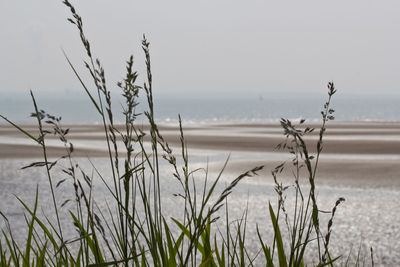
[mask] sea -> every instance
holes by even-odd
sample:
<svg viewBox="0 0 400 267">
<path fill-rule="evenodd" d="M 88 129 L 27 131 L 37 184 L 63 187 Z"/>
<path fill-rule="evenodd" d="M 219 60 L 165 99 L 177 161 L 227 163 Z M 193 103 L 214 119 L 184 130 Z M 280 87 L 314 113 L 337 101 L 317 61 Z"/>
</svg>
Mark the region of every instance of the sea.
<svg viewBox="0 0 400 267">
<path fill-rule="evenodd" d="M 320 113 L 327 98 L 327 93 L 306 93 L 292 92 L 224 94 L 219 93 L 213 94 L 209 92 L 202 94 L 197 93 L 177 94 L 154 94 L 154 110 L 157 122 L 166 124 L 177 123 L 179 114 L 186 125 L 207 124 L 255 123 L 277 123 L 281 118 L 294 119 L 302 118 L 312 122 L 319 122 L 322 117 Z M 385 121 L 393 122 L 400 121 L 400 94 L 373 94 L 337 93 L 332 97 L 331 106 L 335 111 L 335 120 L 342 122 L 374 122 Z M 38 107 L 53 115 L 61 116 L 64 123 L 92 124 L 100 124 L 101 120 L 90 100 L 83 92 L 73 92 L 59 94 L 45 93 L 40 93 L 36 95 Z M 28 91 L 24 94 L 6 95 L 0 98 L 0 114 L 16 122 L 23 123 L 36 123 L 30 116 L 33 109 L 32 101 Z M 116 122 L 123 122 L 122 112 L 124 104 L 124 100 L 118 93 L 112 94 L 113 110 Z M 137 113 L 139 114 L 148 109 L 147 101 L 143 95 L 138 100 Z M 145 118 L 139 116 L 139 120 Z"/>
</svg>

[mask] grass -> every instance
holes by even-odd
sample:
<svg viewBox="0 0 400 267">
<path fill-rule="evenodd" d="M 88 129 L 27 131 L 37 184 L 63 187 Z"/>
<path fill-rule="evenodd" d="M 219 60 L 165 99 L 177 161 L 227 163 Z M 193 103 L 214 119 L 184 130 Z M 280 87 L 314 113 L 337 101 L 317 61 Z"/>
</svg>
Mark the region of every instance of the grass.
<svg viewBox="0 0 400 267">
<path fill-rule="evenodd" d="M 87 94 L 102 122 L 107 145 L 111 182 L 93 165 L 92 171 L 101 179 L 111 200 L 105 211 L 99 208 L 94 198 L 93 175 L 81 168 L 74 160 L 74 146 L 68 139 L 69 130 L 62 127 L 61 118 L 53 116 L 38 108 L 35 97 L 31 94 L 34 110 L 32 117 L 36 118 L 39 131 L 37 138 L 0 114 L 0 116 L 40 146 L 43 152 L 43 161 L 32 163 L 24 168 L 41 167 L 47 175 L 53 203 L 54 218 L 38 215 L 38 187 L 34 203 L 26 203 L 18 198 L 25 211 L 27 235 L 25 244 L 17 244 L 7 217 L 1 213 L 6 225 L 0 240 L 0 266 L 253 266 L 261 264 L 268 266 L 304 266 L 312 261 L 317 266 L 334 266 L 339 257 L 331 254 L 329 248 L 336 209 L 344 199 L 339 198 L 328 215 L 323 214 L 319 209 L 316 194 L 317 171 L 327 122 L 334 119 L 330 101 L 336 90 L 333 83 L 328 83 L 328 98 L 321 113 L 322 119 L 316 155 L 311 154 L 304 139 L 313 129 L 303 126 L 303 119 L 298 126 L 285 119 L 280 120 L 286 141 L 278 145 L 277 149 L 288 151 L 292 156 L 290 164 L 283 163 L 272 170 L 279 205 L 274 209 L 271 203 L 265 212 L 269 214 L 274 237 L 265 237 L 257 225 L 259 251 L 249 251 L 246 245 L 247 213 L 245 209 L 241 219 L 231 222 L 229 216 L 229 195 L 243 179 L 256 175 L 265 166 L 257 166 L 237 176 L 219 194 L 216 189 L 228 159 L 217 177 L 209 178 L 206 171 L 202 186 L 195 178 L 189 164 L 189 158 L 181 118 L 179 118 L 181 148 L 176 154 L 162 136 L 154 116 L 154 109 L 150 49 L 150 45 L 144 35 L 142 43 L 147 71 L 144 86 L 137 84 L 138 75 L 133 68 L 133 56 L 128 57 L 125 77 L 118 85 L 124 98 L 124 131 L 119 130 L 114 123 L 112 102 L 101 61 L 93 56 L 92 47 L 85 34 L 81 17 L 69 1 L 64 2 L 73 16 L 67 20 L 77 27 L 86 55 L 85 66 L 93 80 L 91 88 L 84 82 L 65 53 L 66 60 Z M 66 237 L 60 217 L 60 210 L 66 203 L 59 204 L 54 190 L 66 181 L 54 177 L 54 168 L 61 163 L 62 170 L 72 183 L 74 198 L 69 214 L 78 235 Z M 181 199 L 182 216 L 169 218 L 165 213 L 161 199 L 162 189 L 160 179 L 174 179 L 181 191 L 176 196 Z M 285 200 L 286 189 L 277 178 L 284 168 L 292 168 L 294 175 L 295 202 L 290 204 L 293 214 L 287 211 Z M 65 155 L 52 162 L 47 156 L 46 139 L 49 134 L 56 135 L 65 147 Z M 140 93 L 145 95 L 147 107 L 143 114 L 136 114 Z M 305 168 L 310 189 L 304 190 L 299 183 L 301 168 Z M 137 121 L 138 116 L 144 116 L 151 127 L 145 132 Z M 160 167 L 160 160 L 165 160 L 172 168 L 172 173 L 163 173 Z M 320 216 L 329 216 L 327 230 L 323 232 L 320 222 Z M 312 243 L 317 245 L 317 258 L 307 259 L 308 251 L 314 249 Z M 222 214 L 225 219 L 225 229 L 219 229 L 216 224 Z M 120 150 L 116 143 L 118 138 L 122 139 L 124 150 Z M 150 148 L 146 145 L 145 138 L 149 138 Z"/>
</svg>

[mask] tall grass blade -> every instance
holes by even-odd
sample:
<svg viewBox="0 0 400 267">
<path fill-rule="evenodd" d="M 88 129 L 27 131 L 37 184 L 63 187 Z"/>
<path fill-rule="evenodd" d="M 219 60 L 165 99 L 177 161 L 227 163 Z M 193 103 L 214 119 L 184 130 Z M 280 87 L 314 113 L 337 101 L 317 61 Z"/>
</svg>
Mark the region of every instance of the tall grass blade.
<svg viewBox="0 0 400 267">
<path fill-rule="evenodd" d="M 24 130 L 16 124 L 11 121 L 2 115 L 0 113 L 0 117 L 2 118 L 10 124 L 17 129 L 22 133 L 28 137 L 36 142 L 36 143 L 41 144 L 41 142 L 36 138 L 26 131 Z"/>
<path fill-rule="evenodd" d="M 62 51 L 69 65 L 80 82 L 85 91 L 94 105 L 96 109 L 99 113 L 100 115 L 104 115 L 103 114 L 97 103 L 82 80 L 78 73 L 71 62 L 66 53 L 62 48 Z"/>
<path fill-rule="evenodd" d="M 280 231 L 279 225 L 272 207 L 270 203 L 269 202 L 269 207 L 270 215 L 274 230 L 277 247 L 278 256 L 279 262 L 279 266 L 282 267 L 287 267 L 287 261 L 284 248 L 282 239 Z"/>
<path fill-rule="evenodd" d="M 32 248 L 31 239 L 32 241 L 33 230 L 36 214 L 38 202 L 38 186 L 37 184 L 36 191 L 35 200 L 34 205 L 33 214 L 30 222 L 28 226 L 28 235 L 26 243 L 26 247 L 24 255 L 23 267 L 29 267 L 30 265 L 30 253 Z"/>
</svg>

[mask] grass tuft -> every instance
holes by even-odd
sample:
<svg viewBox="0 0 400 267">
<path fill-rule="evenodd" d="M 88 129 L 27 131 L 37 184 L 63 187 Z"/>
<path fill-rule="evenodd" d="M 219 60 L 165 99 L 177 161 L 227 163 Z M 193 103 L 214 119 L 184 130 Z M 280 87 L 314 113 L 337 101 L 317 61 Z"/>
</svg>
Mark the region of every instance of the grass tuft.
<svg viewBox="0 0 400 267">
<path fill-rule="evenodd" d="M 38 144 L 43 150 L 43 160 L 27 165 L 23 169 L 44 167 L 52 196 L 55 218 L 42 218 L 37 214 L 39 189 L 36 187 L 36 196 L 33 207 L 18 198 L 25 211 L 27 235 L 26 242 L 22 245 L 17 244 L 6 216 L 0 212 L 5 224 L 0 241 L 0 266 L 257 266 L 260 262 L 268 266 L 303 266 L 312 261 L 318 266 L 333 266 L 339 258 L 331 255 L 329 248 L 336 209 L 345 199 L 339 198 L 332 208 L 326 234 L 321 230 L 320 219 L 323 215 L 318 206 L 316 183 L 319 159 L 323 149 L 326 124 L 334 118 L 334 111 L 331 107 L 331 99 L 336 92 L 334 84 L 328 82 L 328 98 L 321 113 L 322 119 L 316 153 L 311 153 L 304 137 L 315 130 L 304 126 L 305 119 L 296 125 L 286 118 L 280 121 L 286 140 L 276 148 L 288 152 L 292 157 L 290 163 L 282 163 L 272 170 L 278 201 L 276 209 L 269 203 L 268 210 L 274 233 L 273 237 L 263 237 L 257 224 L 256 230 L 259 242 L 259 252 L 249 251 L 246 245 L 247 225 L 247 208 L 240 220 L 230 221 L 228 210 L 229 196 L 242 180 L 258 174 L 265 166 L 257 166 L 237 176 L 219 194 L 216 189 L 229 158 L 217 176 L 212 180 L 206 170 L 202 186 L 194 177 L 195 171 L 191 171 L 182 120 L 179 115 L 180 143 L 179 153 L 175 153 L 161 133 L 154 116 L 153 85 L 149 41 L 143 35 L 142 48 L 145 56 L 146 80 L 142 86 L 138 84 L 138 74 L 134 69 L 134 59 L 132 55 L 127 59 L 125 78 L 117 84 L 125 101 L 123 111 L 125 121 L 123 130 L 115 125 L 111 98 L 104 69 L 99 59 L 95 57 L 90 43 L 85 34 L 83 20 L 69 0 L 64 0 L 64 4 L 70 11 L 72 17 L 67 19 L 77 29 L 86 54 L 84 64 L 93 82 L 91 90 L 85 83 L 64 51 L 65 58 L 90 100 L 102 121 L 111 175 L 111 184 L 94 165 L 92 171 L 86 171 L 74 159 L 74 145 L 68 140 L 69 129 L 64 129 L 59 118 L 39 109 L 32 91 L 31 95 L 34 108 L 33 116 L 37 119 L 39 136 L 35 137 L 2 115 L 0 117 Z M 160 160 L 165 160 L 172 168 L 172 178 L 179 186 L 179 193 L 174 195 L 181 199 L 182 217 L 169 218 L 163 211 L 161 179 L 166 179 L 169 174 L 163 173 L 160 167 Z M 290 168 L 294 176 L 295 201 L 291 205 L 293 213 L 289 214 L 285 195 L 289 187 L 279 182 L 279 175 L 286 168 Z M 108 191 L 111 202 L 107 204 L 107 209 L 100 209 L 93 196 L 93 181 L 95 174 L 99 177 Z M 49 161 L 46 143 L 48 134 L 56 135 L 65 148 L 65 155 L 53 161 Z M 65 236 L 60 217 L 60 209 L 70 206 L 68 213 L 76 231 L 76 236 Z M 59 200 L 53 190 L 69 182 L 75 193 L 70 199 Z M 301 167 L 306 169 L 309 190 L 304 190 L 299 183 Z M 139 94 L 145 94 L 147 107 L 142 115 L 135 110 L 139 104 Z M 147 132 L 136 121 L 139 116 L 145 117 L 150 128 Z M 59 166 L 67 178 L 57 179 L 54 175 L 54 166 Z M 307 259 L 308 251 L 313 249 L 312 243 L 316 243 L 317 258 Z M 219 229 L 215 223 L 222 220 L 221 215 L 225 216 L 225 229 Z M 121 150 L 117 144 L 119 137 L 125 149 Z M 371 261 L 374 265 L 373 254 L 371 247 Z M 151 143 L 149 149 L 145 142 Z"/>
</svg>

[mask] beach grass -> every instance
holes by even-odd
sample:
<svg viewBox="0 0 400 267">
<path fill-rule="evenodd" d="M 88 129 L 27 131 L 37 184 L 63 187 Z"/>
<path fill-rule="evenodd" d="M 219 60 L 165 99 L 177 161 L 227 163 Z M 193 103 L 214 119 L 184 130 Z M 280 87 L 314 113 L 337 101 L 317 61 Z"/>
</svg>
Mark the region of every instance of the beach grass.
<svg viewBox="0 0 400 267">
<path fill-rule="evenodd" d="M 278 200 L 276 208 L 271 203 L 265 211 L 271 217 L 268 223 L 273 229 L 274 236 L 266 236 L 257 225 L 258 251 L 250 251 L 246 245 L 247 213 L 245 208 L 241 220 L 230 221 L 228 205 L 230 195 L 242 180 L 258 174 L 265 166 L 256 166 L 236 176 L 219 193 L 216 189 L 228 160 L 216 177 L 208 177 L 207 170 L 201 183 L 194 178 L 190 162 L 182 121 L 179 116 L 180 148 L 175 152 L 162 135 L 154 115 L 153 82 L 151 67 L 150 44 L 143 35 L 142 47 L 145 57 L 146 81 L 142 86 L 137 83 L 138 73 L 134 71 L 133 55 L 127 59 L 125 78 L 117 84 L 124 99 L 124 131 L 114 124 L 113 104 L 101 61 L 94 57 L 91 44 L 85 34 L 82 19 L 70 1 L 64 0 L 71 13 L 69 22 L 76 26 L 86 53 L 85 66 L 92 79 L 92 86 L 87 86 L 64 51 L 65 58 L 102 121 L 108 154 L 111 182 L 93 165 L 93 170 L 83 170 L 74 159 L 74 145 L 68 140 L 69 129 L 63 129 L 61 118 L 49 114 L 39 108 L 33 93 L 31 95 L 34 108 L 32 115 L 37 121 L 39 137 L 32 135 L 2 115 L 0 116 L 42 148 L 43 160 L 29 165 L 23 168 L 43 168 L 47 176 L 52 199 L 53 217 L 38 215 L 38 197 L 40 192 L 37 186 L 35 203 L 27 203 L 16 197 L 24 208 L 27 233 L 26 242 L 20 245 L 14 237 L 12 228 L 5 214 L 1 214 L 6 226 L 2 231 L 0 242 L 0 266 L 260 266 L 335 266 L 342 255 L 332 255 L 329 248 L 334 225 L 335 211 L 345 199 L 339 197 L 329 212 L 321 212 L 318 205 L 316 181 L 319 161 L 323 148 L 327 122 L 334 120 L 334 111 L 331 107 L 331 99 L 336 92 L 334 84 L 328 82 L 328 98 L 322 109 L 322 123 L 319 129 L 305 127 L 303 119 L 297 125 L 286 119 L 280 120 L 285 141 L 277 145 L 277 149 L 287 151 L 290 156 L 290 163 L 282 163 L 271 171 Z M 73 236 L 66 235 L 61 222 L 60 210 L 67 202 L 59 204 L 55 189 L 67 180 L 54 177 L 54 168 L 62 161 L 62 170 L 69 178 L 74 194 L 73 204 L 69 214 L 77 234 Z M 179 186 L 179 193 L 174 196 L 181 199 L 181 217 L 169 217 L 163 209 L 161 179 L 173 179 Z M 100 209 L 94 197 L 93 176 L 89 173 L 95 173 L 102 181 L 112 201 L 105 210 Z M 294 175 L 294 203 L 286 203 L 285 193 L 288 188 L 279 181 L 279 175 L 285 167 L 291 169 Z M 45 139 L 50 135 L 56 135 L 65 148 L 65 154 L 57 159 L 49 159 Z M 311 153 L 304 137 L 314 131 L 320 131 L 315 154 Z M 143 114 L 135 113 L 140 93 L 145 95 L 147 108 Z M 305 169 L 308 182 L 306 189 L 299 184 L 301 169 Z M 163 173 L 160 167 L 161 159 L 171 165 L 172 173 Z M 146 118 L 150 130 L 145 131 L 137 121 L 138 116 Z M 320 216 L 328 216 L 328 226 L 320 224 Z M 316 248 L 315 258 L 307 258 L 308 251 Z M 222 220 L 223 214 L 225 229 L 218 228 L 216 224 Z M 120 149 L 116 142 L 121 138 L 124 149 Z M 361 261 L 357 259 L 353 265 L 359 266 Z M 371 261 L 373 266 L 373 254 L 371 248 Z M 352 265 L 349 260 L 344 265 Z M 145 142 L 145 136 L 151 138 Z"/>
</svg>

